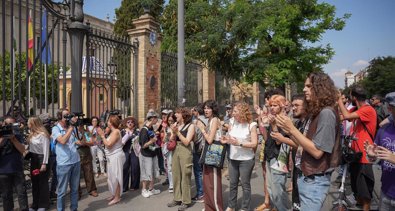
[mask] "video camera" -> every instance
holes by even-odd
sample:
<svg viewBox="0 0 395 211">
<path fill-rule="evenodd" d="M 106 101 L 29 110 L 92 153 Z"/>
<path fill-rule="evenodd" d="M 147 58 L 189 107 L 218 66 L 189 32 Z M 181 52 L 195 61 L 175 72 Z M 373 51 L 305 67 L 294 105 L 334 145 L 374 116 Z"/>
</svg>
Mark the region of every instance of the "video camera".
<svg viewBox="0 0 395 211">
<path fill-rule="evenodd" d="M 119 110 L 110 110 L 112 111 L 107 111 L 103 117 L 100 119 L 105 122 L 104 123 L 104 124 L 100 126 L 102 130 L 103 128 L 103 131 L 106 127 L 107 129 L 107 123 L 110 116 L 115 115 L 119 117 L 121 120 L 121 111 Z"/>
<path fill-rule="evenodd" d="M 0 137 L 7 138 L 9 138 L 16 134 L 20 133 L 20 128 L 21 124 L 19 123 L 13 123 L 15 124 L 10 124 L 3 126 L 0 125 Z"/>
<path fill-rule="evenodd" d="M 77 112 L 79 113 L 71 113 L 67 115 L 64 116 L 65 119 L 67 124 L 70 125 L 77 127 L 83 125 L 89 125 L 91 122 L 90 118 L 82 118 L 86 115 L 81 112 Z M 75 122 L 74 122 L 71 120 L 75 117 L 77 117 L 77 121 Z"/>
</svg>

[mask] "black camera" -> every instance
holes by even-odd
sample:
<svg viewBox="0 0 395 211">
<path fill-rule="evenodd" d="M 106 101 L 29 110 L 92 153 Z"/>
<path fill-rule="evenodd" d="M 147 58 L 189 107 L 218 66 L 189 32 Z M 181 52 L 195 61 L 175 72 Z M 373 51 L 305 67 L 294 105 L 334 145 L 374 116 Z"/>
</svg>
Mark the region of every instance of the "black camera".
<svg viewBox="0 0 395 211">
<path fill-rule="evenodd" d="M 90 118 L 82 118 L 86 115 L 78 111 L 78 113 L 71 113 L 67 115 L 64 116 L 65 120 L 66 118 L 66 123 L 69 125 L 75 126 L 77 127 L 83 125 L 89 125 L 91 121 Z M 73 117 L 77 117 L 77 121 L 75 122 L 71 121 Z"/>
<path fill-rule="evenodd" d="M 354 163 L 359 162 L 362 157 L 363 154 L 362 151 L 356 151 L 351 148 L 351 144 L 353 141 L 357 141 L 358 139 L 353 136 L 345 136 L 344 138 L 344 142 L 342 148 L 342 154 L 343 162 L 346 163 Z"/>
<path fill-rule="evenodd" d="M 9 138 L 19 132 L 20 128 L 20 123 L 12 123 L 14 124 L 9 124 L 4 126 L 0 126 L 0 137 L 7 138 Z"/>
</svg>

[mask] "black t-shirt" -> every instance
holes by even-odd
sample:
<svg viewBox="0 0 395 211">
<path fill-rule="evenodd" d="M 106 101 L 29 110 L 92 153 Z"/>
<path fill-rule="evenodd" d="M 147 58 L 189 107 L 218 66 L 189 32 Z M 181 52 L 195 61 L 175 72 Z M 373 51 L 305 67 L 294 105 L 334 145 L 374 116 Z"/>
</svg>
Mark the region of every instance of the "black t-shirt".
<svg viewBox="0 0 395 211">
<path fill-rule="evenodd" d="M 150 127 L 144 126 L 140 131 L 139 137 L 139 141 L 141 146 L 141 154 L 146 157 L 155 157 L 156 155 L 156 153 L 151 147 L 143 148 L 144 144 L 148 142 L 151 138 L 155 137 L 155 134 L 152 126 Z M 153 146 L 156 144 L 152 144 Z"/>
<path fill-rule="evenodd" d="M 265 160 L 267 161 L 272 159 L 273 158 L 277 158 L 279 154 L 281 145 L 277 145 L 275 140 L 270 136 L 272 129 L 270 125 L 268 128 L 268 137 L 265 143 L 265 150 L 264 148 Z M 283 136 L 288 137 L 280 128 L 279 131 Z"/>
<path fill-rule="evenodd" d="M 11 140 L 7 139 L 8 140 L 3 140 L 3 141 L 0 147 L 0 174 L 7 174 L 21 172 L 23 171 L 23 159 L 22 155 L 11 142 Z M 24 139 L 22 135 L 17 134 L 15 136 L 20 143 L 24 143 Z"/>
</svg>

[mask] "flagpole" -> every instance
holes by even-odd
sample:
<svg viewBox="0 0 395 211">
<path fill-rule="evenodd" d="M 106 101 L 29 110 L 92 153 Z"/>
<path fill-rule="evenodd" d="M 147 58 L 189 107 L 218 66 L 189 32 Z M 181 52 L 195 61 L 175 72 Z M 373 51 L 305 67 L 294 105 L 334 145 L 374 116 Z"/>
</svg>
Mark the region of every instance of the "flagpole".
<svg viewBox="0 0 395 211">
<path fill-rule="evenodd" d="M 46 63 L 44 67 L 45 75 L 44 77 L 45 81 L 45 89 L 44 87 L 45 93 L 45 112 L 48 113 L 48 100 L 47 85 L 47 65 Z"/>
<path fill-rule="evenodd" d="M 11 87 L 12 93 L 12 102 L 13 104 L 15 93 L 15 65 L 16 67 L 15 60 L 16 62 L 15 56 L 16 56 L 15 54 L 16 44 L 15 40 L 16 41 L 14 36 L 16 35 L 13 32 L 13 40 L 12 44 L 13 46 L 12 50 L 13 56 L 12 69 L 12 89 Z M 12 19 L 12 23 L 14 30 L 15 28 L 15 16 L 13 16 Z"/>
</svg>

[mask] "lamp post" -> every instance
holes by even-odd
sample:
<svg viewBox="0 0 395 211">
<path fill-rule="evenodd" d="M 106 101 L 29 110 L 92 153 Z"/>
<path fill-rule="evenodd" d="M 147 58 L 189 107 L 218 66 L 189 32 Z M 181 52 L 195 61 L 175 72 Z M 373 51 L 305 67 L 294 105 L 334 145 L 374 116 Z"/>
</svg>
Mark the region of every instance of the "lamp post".
<svg viewBox="0 0 395 211">
<path fill-rule="evenodd" d="M 69 35 L 70 39 L 71 57 L 71 85 L 72 89 L 71 102 L 71 111 L 75 113 L 82 113 L 82 67 L 83 45 L 84 38 L 89 30 L 89 26 L 83 23 L 84 19 L 83 6 L 83 0 L 63 0 L 62 2 L 56 1 L 47 0 L 43 0 L 43 3 L 48 10 L 54 15 L 67 21 L 67 31 Z"/>
</svg>

